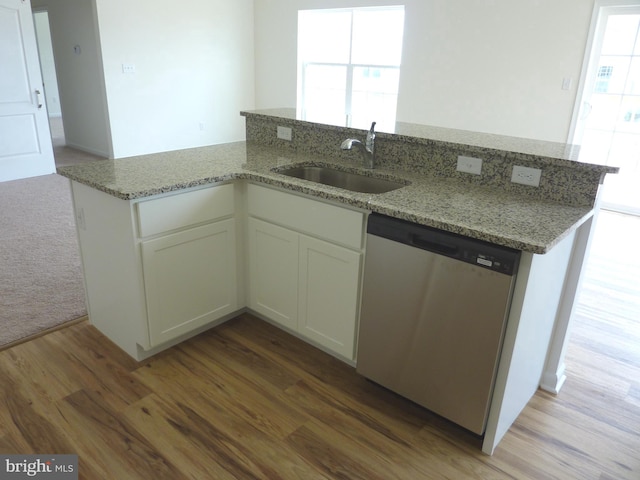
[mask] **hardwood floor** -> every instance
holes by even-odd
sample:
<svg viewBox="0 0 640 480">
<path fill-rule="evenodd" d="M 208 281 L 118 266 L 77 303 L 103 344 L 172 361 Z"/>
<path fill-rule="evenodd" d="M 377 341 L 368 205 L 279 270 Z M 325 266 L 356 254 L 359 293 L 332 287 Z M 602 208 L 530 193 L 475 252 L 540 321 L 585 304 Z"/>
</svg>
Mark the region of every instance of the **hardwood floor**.
<svg viewBox="0 0 640 480">
<path fill-rule="evenodd" d="M 568 380 L 558 396 L 538 391 L 491 457 L 480 453 L 481 439 L 357 375 L 352 368 L 268 324 L 247 314 L 141 363 L 134 362 L 85 321 L 0 352 L 0 453 L 78 453 L 81 479 L 230 479 L 234 478 L 295 479 L 332 478 L 349 479 L 640 479 L 640 336 L 633 295 L 618 312 L 604 306 L 607 295 L 622 295 L 615 282 L 610 293 L 602 293 L 610 281 L 588 279 L 568 356 Z M 633 284 L 623 281 L 622 286 L 631 289 Z"/>
</svg>

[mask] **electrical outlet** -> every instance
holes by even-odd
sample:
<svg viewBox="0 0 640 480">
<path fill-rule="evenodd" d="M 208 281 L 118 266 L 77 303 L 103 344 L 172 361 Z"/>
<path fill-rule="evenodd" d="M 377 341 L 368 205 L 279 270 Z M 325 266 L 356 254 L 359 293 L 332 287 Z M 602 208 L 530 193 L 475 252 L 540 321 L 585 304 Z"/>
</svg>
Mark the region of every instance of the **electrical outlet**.
<svg viewBox="0 0 640 480">
<path fill-rule="evenodd" d="M 136 71 L 135 65 L 133 64 L 127 63 L 123 63 L 122 66 L 122 72 L 125 74 L 134 74 Z"/>
<path fill-rule="evenodd" d="M 515 165 L 514 164 L 512 173 L 511 182 L 531 186 L 538 187 L 540 182 L 541 174 L 542 170 L 540 169 L 526 167 Z"/>
<path fill-rule="evenodd" d="M 82 207 L 76 209 L 76 219 L 77 227 L 81 230 L 86 230 L 86 223 L 85 218 L 84 211 Z"/>
<path fill-rule="evenodd" d="M 277 129 L 277 138 L 289 141 L 293 140 L 292 139 L 292 128 L 288 127 L 278 126 Z"/>
<path fill-rule="evenodd" d="M 482 159 L 478 158 L 463 156 L 458 156 L 457 163 L 457 171 L 463 172 L 471 174 L 480 175 L 482 167 Z"/>
</svg>

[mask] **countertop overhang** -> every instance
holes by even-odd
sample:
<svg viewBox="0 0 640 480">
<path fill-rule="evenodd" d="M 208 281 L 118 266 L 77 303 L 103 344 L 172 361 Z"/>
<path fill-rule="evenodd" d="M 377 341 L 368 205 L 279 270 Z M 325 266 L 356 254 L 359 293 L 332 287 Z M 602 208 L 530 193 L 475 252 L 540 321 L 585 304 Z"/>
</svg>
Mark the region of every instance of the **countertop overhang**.
<svg viewBox="0 0 640 480">
<path fill-rule="evenodd" d="M 483 186 L 472 185 L 455 179 L 421 175 L 401 170 L 375 169 L 375 175 L 399 177 L 412 183 L 397 190 L 381 194 L 358 193 L 294 178 L 274 172 L 274 168 L 295 164 L 332 163 L 353 168 L 360 167 L 359 163 L 346 163 L 311 154 L 299 153 L 251 142 L 237 142 L 204 147 L 166 152 L 113 160 L 104 160 L 58 168 L 58 174 L 124 200 L 133 200 L 199 186 L 234 180 L 250 180 L 333 201 L 501 245 L 536 254 L 544 254 L 589 218 L 593 213 L 593 208 L 586 206 L 572 206 L 528 197 Z"/>
</svg>

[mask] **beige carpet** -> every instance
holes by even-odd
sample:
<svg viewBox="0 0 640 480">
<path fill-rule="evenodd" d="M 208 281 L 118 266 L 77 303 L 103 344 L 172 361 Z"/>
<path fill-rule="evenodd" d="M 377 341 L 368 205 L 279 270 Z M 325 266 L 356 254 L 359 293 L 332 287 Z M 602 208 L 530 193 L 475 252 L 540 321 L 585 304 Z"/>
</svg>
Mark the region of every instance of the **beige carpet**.
<svg viewBox="0 0 640 480">
<path fill-rule="evenodd" d="M 86 315 L 83 281 L 68 180 L 56 174 L 0 183 L 0 347 Z"/>
<path fill-rule="evenodd" d="M 68 179 L 54 174 L 0 183 L 0 347 L 25 339 L 83 317 L 87 314 L 84 297 L 84 288 Z M 62 119 L 58 117 L 50 119 L 56 166 L 69 165 L 96 160 L 101 158 L 66 147 Z"/>
</svg>

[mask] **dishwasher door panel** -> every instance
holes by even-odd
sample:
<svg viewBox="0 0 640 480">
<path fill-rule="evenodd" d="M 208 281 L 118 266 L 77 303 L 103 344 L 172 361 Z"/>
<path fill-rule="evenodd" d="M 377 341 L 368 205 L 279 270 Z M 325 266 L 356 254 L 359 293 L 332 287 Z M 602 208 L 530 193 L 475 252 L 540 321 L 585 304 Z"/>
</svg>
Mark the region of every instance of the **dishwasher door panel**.
<svg viewBox="0 0 640 480">
<path fill-rule="evenodd" d="M 380 237 L 368 235 L 357 362 L 357 371 L 366 377 L 396 392 L 478 434 L 484 432 L 511 294 L 514 277 L 405 245 Z"/>
</svg>

